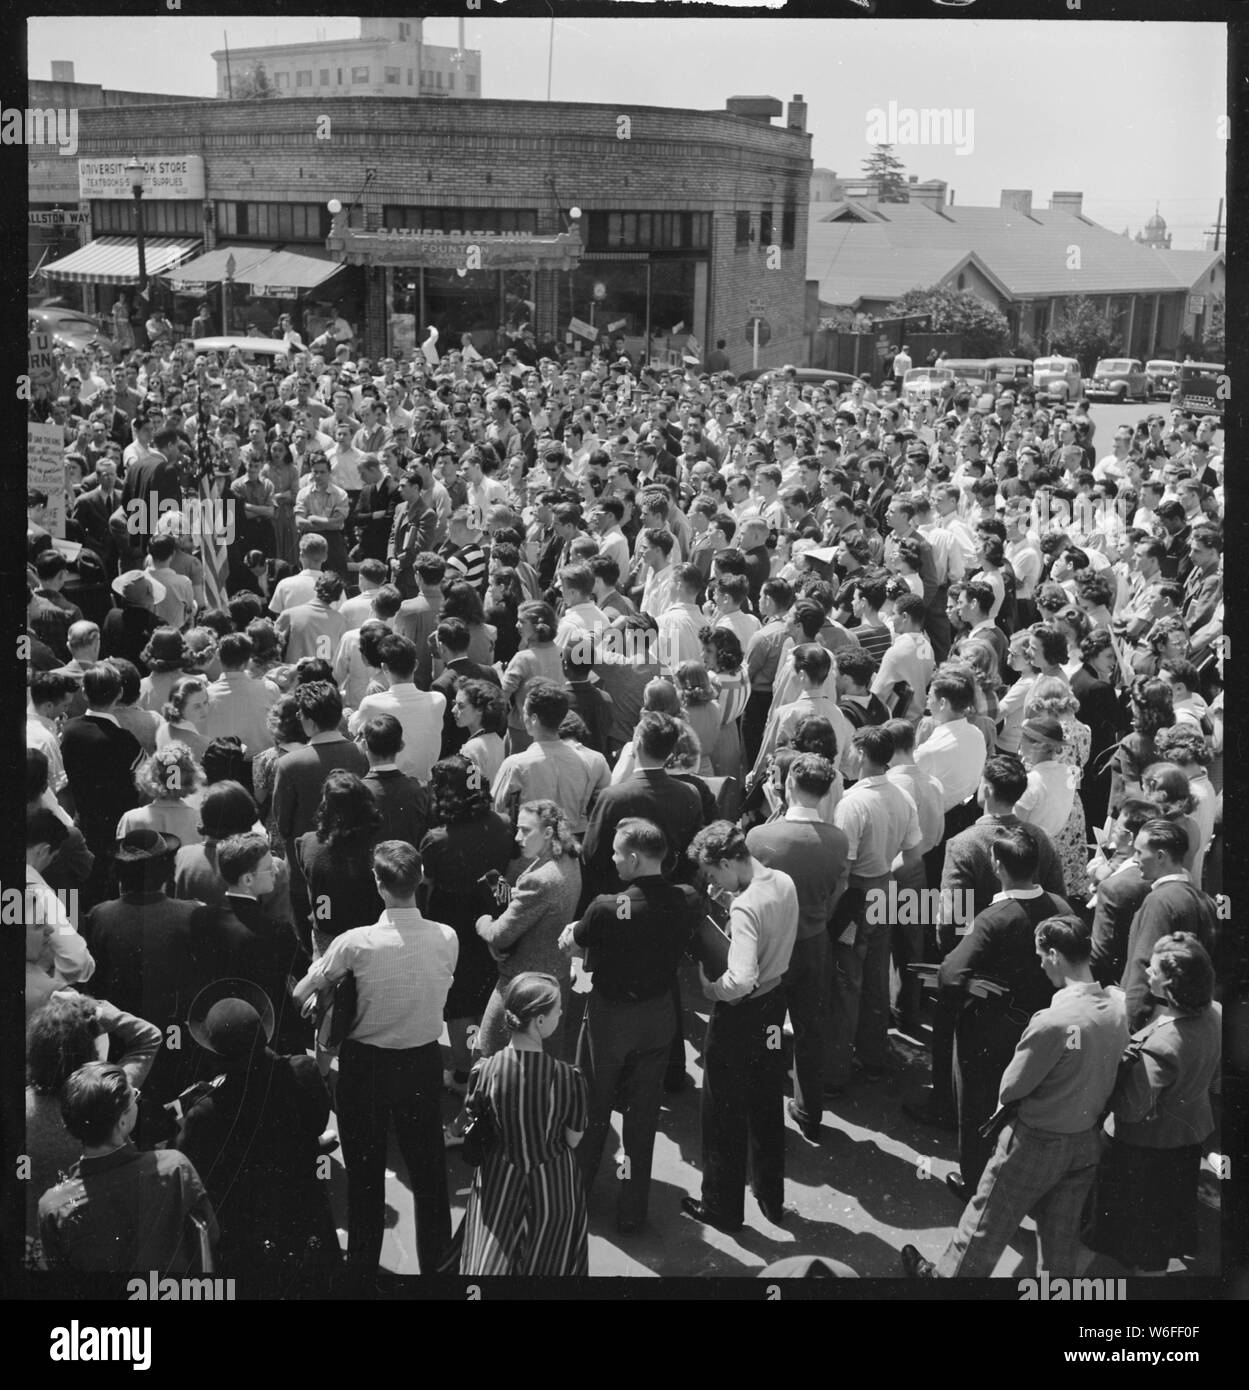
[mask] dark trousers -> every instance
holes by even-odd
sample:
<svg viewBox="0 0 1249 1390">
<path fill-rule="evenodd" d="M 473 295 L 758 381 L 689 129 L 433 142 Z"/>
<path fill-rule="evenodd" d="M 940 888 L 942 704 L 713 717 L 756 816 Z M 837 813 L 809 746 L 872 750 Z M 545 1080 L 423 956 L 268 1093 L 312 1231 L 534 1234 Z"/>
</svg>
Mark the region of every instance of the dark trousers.
<svg viewBox="0 0 1249 1390">
<path fill-rule="evenodd" d="M 675 1022 L 669 993 L 639 1002 L 612 1002 L 593 992 L 588 998 L 579 1038 L 576 1064 L 589 1086 L 589 1113 L 586 1131 L 576 1152 L 587 1197 L 598 1171 L 612 1113 L 620 1099 L 624 1160 L 615 1173 L 620 1183 L 618 1213 L 621 1223 L 638 1223 L 646 1218 L 656 1128 L 662 1100 L 664 1071 L 668 1063 Z"/>
<path fill-rule="evenodd" d="M 782 1041 L 786 1002 L 783 984 L 757 999 L 748 998 L 733 1004 L 716 1003 L 709 1020 L 704 1047 L 704 1076 L 701 1110 L 703 1177 L 702 1202 L 727 1224 L 740 1224 L 744 1217 L 744 1190 L 748 1175 L 753 1193 L 762 1206 L 780 1209 L 784 1192 L 784 1057 Z"/>
<path fill-rule="evenodd" d="M 969 800 L 954 806 L 945 813 L 942 840 L 923 856 L 926 885 L 931 888 L 940 888 L 945 854 L 946 841 L 973 825 L 981 813 L 976 799 L 973 795 Z"/>
<path fill-rule="evenodd" d="M 671 996 L 674 1019 L 674 1031 L 672 1035 L 666 1070 L 670 1082 L 676 1090 L 685 1085 L 686 1065 L 683 1011 L 679 977 L 674 975 Z"/>
<path fill-rule="evenodd" d="M 934 661 L 939 665 L 946 660 L 953 643 L 953 634 L 946 608 L 949 585 L 947 583 L 938 587 L 927 612 L 925 623 L 925 629 L 933 649 Z"/>
<path fill-rule="evenodd" d="M 907 969 L 908 964 L 925 960 L 924 927 L 920 920 L 910 923 L 894 923 L 891 928 L 890 954 L 899 974 L 898 1013 L 903 1024 L 912 1029 L 918 1027 L 920 1007 L 922 1002 L 922 987 L 918 976 Z M 913 870 L 902 869 L 896 874 L 899 890 L 922 891 L 927 883 L 923 866 Z M 920 914 L 911 914 L 918 918 Z"/>
<path fill-rule="evenodd" d="M 974 1191 L 997 1142 L 981 1138 L 980 1127 L 996 1112 L 1001 1079 L 1027 1023 L 1027 1017 L 1009 1008 L 1003 1000 L 977 1001 L 964 1006 L 956 1019 L 953 1046 L 953 1084 L 958 1116 L 960 1169 L 964 1182 Z"/>
<path fill-rule="evenodd" d="M 823 1114 L 823 1067 L 827 1028 L 827 1008 L 830 944 L 827 931 L 821 931 L 817 936 L 795 942 L 789 966 L 784 979 L 784 988 L 793 1031 L 793 1067 L 795 1108 L 804 1121 L 819 1123 Z"/>
<path fill-rule="evenodd" d="M 886 1067 L 889 1056 L 889 959 L 891 923 L 881 920 L 868 920 L 882 915 L 870 894 L 888 891 L 889 874 L 873 878 L 853 878 L 839 902 L 831 926 L 831 1000 L 826 1031 L 824 1075 L 829 1085 L 843 1087 L 850 1083 L 855 1058 L 868 1067 Z M 857 927 L 851 941 L 841 940 L 852 923 Z"/>
<path fill-rule="evenodd" d="M 746 769 L 753 768 L 761 747 L 772 702 L 772 689 L 752 691 L 744 708 L 740 726 L 744 757 L 743 764 Z"/>
<path fill-rule="evenodd" d="M 444 1145 L 439 1107 L 442 1077 L 440 1049 L 436 1042 L 412 1049 L 383 1049 L 348 1040 L 341 1047 L 336 1107 L 348 1180 L 348 1268 L 354 1274 L 371 1277 L 378 1267 L 383 1237 L 387 1132 L 392 1119 L 415 1199 L 417 1255 L 422 1274 L 435 1272 L 451 1241 L 451 1224 Z"/>
<path fill-rule="evenodd" d="M 939 996 L 935 1003 L 932 1020 L 932 1109 L 946 1120 L 953 1120 L 956 1114 L 953 1077 L 953 1057 L 955 1026 L 960 1005 L 956 1002 L 942 1000 Z"/>
</svg>

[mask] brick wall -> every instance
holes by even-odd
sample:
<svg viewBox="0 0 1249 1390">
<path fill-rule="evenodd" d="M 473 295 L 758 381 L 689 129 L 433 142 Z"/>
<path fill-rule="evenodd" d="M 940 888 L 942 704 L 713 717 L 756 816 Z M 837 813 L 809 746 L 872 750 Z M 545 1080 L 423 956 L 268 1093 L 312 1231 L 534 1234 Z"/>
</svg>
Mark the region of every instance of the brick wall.
<svg viewBox="0 0 1249 1390">
<path fill-rule="evenodd" d="M 208 197 L 299 201 L 354 200 L 370 166 L 378 171 L 364 199 L 367 226 L 377 227 L 385 204 L 538 207 L 540 235 L 563 231 L 562 213 L 575 204 L 587 212 L 599 209 L 691 210 L 712 212 L 709 337 L 725 336 L 734 366 L 744 370 L 751 358 L 743 336 L 751 297 L 760 299 L 773 336 L 760 355 L 760 366 L 806 361 L 804 316 L 806 233 L 811 165 L 809 136 L 725 113 L 610 105 L 473 100 L 293 97 L 266 101 L 198 103 L 161 110 L 158 121 L 141 108 L 81 112 L 80 153 L 85 157 L 142 153 L 200 153 L 205 157 Z M 767 270 L 767 250 L 758 239 L 761 208 L 770 203 L 778 242 L 786 202 L 797 208 L 794 248 L 781 251 L 781 268 Z M 756 240 L 735 248 L 735 213 L 749 211 Z M 550 295 L 539 294 L 539 335 L 545 328 L 543 307 L 553 314 Z M 329 139 L 316 139 L 319 117 L 329 118 Z M 630 139 L 619 139 L 620 117 L 628 117 Z"/>
</svg>

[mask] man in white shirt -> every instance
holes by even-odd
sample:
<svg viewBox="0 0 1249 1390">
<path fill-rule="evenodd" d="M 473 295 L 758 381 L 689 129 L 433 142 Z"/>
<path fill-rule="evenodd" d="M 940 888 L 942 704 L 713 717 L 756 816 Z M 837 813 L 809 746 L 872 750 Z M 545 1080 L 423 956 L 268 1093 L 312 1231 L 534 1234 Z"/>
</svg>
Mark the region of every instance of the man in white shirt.
<svg viewBox="0 0 1249 1390">
<path fill-rule="evenodd" d="M 218 652 L 223 674 L 208 686 L 209 707 L 205 736 L 209 739 L 232 736 L 239 737 L 247 760 L 274 744 L 267 726 L 268 711 L 281 696 L 279 688 L 271 680 L 252 677 L 245 669 L 253 654 L 253 643 L 245 633 L 231 632 L 222 637 Z"/>
<path fill-rule="evenodd" d="M 589 665 L 596 654 L 593 649 L 594 640 L 603 632 L 608 623 L 608 616 L 593 602 L 595 576 L 586 564 L 576 563 L 565 566 L 559 573 L 558 579 L 564 603 L 564 613 L 560 620 L 555 639 L 556 644 L 562 652 L 585 643 L 585 660 L 579 660 L 578 664 Z"/>
<path fill-rule="evenodd" d="M 354 738 L 370 717 L 384 713 L 393 714 L 399 721 L 403 730 L 403 746 L 396 760 L 401 772 L 422 782 L 428 782 L 432 765 L 438 760 L 441 748 L 445 697 L 439 692 L 418 690 L 413 680 L 417 658 L 415 643 L 394 633 L 379 642 L 379 654 L 388 688 L 385 692 L 366 696 L 349 719 L 348 731 Z"/>
<path fill-rule="evenodd" d="M 623 504 L 619 498 L 603 496 L 592 509 L 589 518 L 589 523 L 599 542 L 599 553 L 611 557 L 616 563 L 621 574 L 627 574 L 630 566 L 628 541 L 621 529 L 624 512 Z"/>
<path fill-rule="evenodd" d="M 66 716 L 79 683 L 66 671 L 38 671 L 32 675 L 26 723 L 26 747 L 43 753 L 48 763 L 48 785 L 51 791 L 59 794 L 67 784 L 58 738 L 60 721 Z"/>
<path fill-rule="evenodd" d="M 675 567 L 669 562 L 676 543 L 671 531 L 644 528 L 639 534 L 639 552 L 646 574 L 640 605 L 641 611 L 651 616 L 658 623 L 660 616 L 673 599 L 675 591 Z"/>
<path fill-rule="evenodd" d="M 765 774 L 770 757 L 780 744 L 789 740 L 803 719 L 815 715 L 828 719 L 833 728 L 838 748 L 838 769 L 848 775 L 850 760 L 850 747 L 854 729 L 832 695 L 826 693 L 826 684 L 833 665 L 832 654 L 817 643 L 804 643 L 791 649 L 789 657 L 799 682 L 800 693 L 795 700 L 772 709 L 765 728 L 760 749 L 751 776 L 752 785 L 758 783 Z"/>
<path fill-rule="evenodd" d="M 744 653 L 750 640 L 763 626 L 758 618 L 744 610 L 749 598 L 749 580 L 745 575 L 729 573 L 715 570 L 715 602 L 712 617 L 712 627 L 727 628 L 737 636 Z"/>
<path fill-rule="evenodd" d="M 942 786 L 942 807 L 945 818 L 945 840 L 965 828 L 975 819 L 977 810 L 974 797 L 987 756 L 987 749 L 983 732 L 967 720 L 975 705 L 975 686 L 972 676 L 959 670 L 938 671 L 929 688 L 929 709 L 935 726 L 929 738 L 916 749 L 915 759 L 918 766 L 936 779 Z"/>
<path fill-rule="evenodd" d="M 337 423 L 334 428 L 335 446 L 326 452 L 332 467 L 331 479 L 334 484 L 348 493 L 349 497 L 360 491 L 363 486 L 359 471 L 359 465 L 366 455 L 354 447 L 353 442 L 355 431 L 349 423 Z"/>
<path fill-rule="evenodd" d="M 855 1054 L 869 1081 L 886 1076 L 889 1056 L 889 968 L 892 912 L 888 908 L 889 886 L 896 860 L 911 879 L 922 873 L 921 834 L 915 801 L 887 773 L 896 748 L 893 737 L 883 726 L 867 726 L 853 733 L 850 772 L 859 779 L 834 810 L 834 823 L 848 838 L 849 882 L 829 929 L 834 937 L 834 994 L 825 1077 L 829 1086 L 842 1090 L 850 1082 Z"/>
<path fill-rule="evenodd" d="M 904 682 L 912 689 L 911 701 L 903 716 L 915 726 L 923 715 L 929 684 L 936 666 L 931 645 L 923 630 L 927 611 L 923 597 L 908 593 L 895 601 L 893 617 L 894 640 L 882 658 L 880 666 L 869 687 L 888 709 L 892 709 L 897 685 Z"/>
<path fill-rule="evenodd" d="M 269 603 L 269 611 L 275 617 L 287 608 L 305 604 L 315 598 L 316 584 L 328 554 L 328 545 L 322 536 L 314 532 L 306 532 L 300 539 L 299 548 L 300 572 L 280 580 L 275 587 Z"/>
<path fill-rule="evenodd" d="M 702 647 L 700 633 L 705 624 L 705 618 L 697 604 L 697 599 L 702 586 L 702 576 L 696 565 L 686 563 L 675 568 L 673 601 L 658 615 L 658 650 L 661 667 L 666 675 L 671 675 L 683 661 L 701 661 Z"/>
<path fill-rule="evenodd" d="M 478 528 L 482 528 L 490 506 L 508 504 L 508 491 L 504 483 L 487 473 L 483 452 L 474 446 L 468 450 L 459 464 L 459 476 L 466 485 L 467 501 Z"/>
</svg>

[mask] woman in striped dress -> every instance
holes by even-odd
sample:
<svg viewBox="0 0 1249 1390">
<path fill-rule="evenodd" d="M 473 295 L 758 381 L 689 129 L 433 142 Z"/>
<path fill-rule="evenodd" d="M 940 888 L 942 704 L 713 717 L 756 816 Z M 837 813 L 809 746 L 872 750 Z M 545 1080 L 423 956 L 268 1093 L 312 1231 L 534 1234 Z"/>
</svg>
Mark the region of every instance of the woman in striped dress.
<svg viewBox="0 0 1249 1390">
<path fill-rule="evenodd" d="M 544 1040 L 560 1026 L 561 990 L 555 977 L 535 972 L 517 975 L 507 987 L 504 1003 L 510 1045 L 475 1065 L 470 1080 L 470 1101 L 493 1121 L 494 1140 L 473 1179 L 464 1223 L 460 1273 L 467 1276 L 583 1276 L 588 1273 L 587 1212 L 581 1176 L 573 1154 L 587 1123 L 588 1092 L 585 1080 L 571 1065 L 557 1060 L 544 1050 Z"/>
</svg>

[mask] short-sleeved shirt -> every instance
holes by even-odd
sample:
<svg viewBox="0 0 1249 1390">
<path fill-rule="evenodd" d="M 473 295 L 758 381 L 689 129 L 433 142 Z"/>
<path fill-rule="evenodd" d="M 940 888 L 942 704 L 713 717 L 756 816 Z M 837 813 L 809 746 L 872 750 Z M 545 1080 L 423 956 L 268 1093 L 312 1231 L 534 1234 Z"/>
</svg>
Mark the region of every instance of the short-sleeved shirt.
<svg viewBox="0 0 1249 1390">
<path fill-rule="evenodd" d="M 834 813 L 835 825 L 847 835 L 851 875 L 861 878 L 877 878 L 888 874 L 895 859 L 902 851 L 919 847 L 922 842 L 915 802 L 907 792 L 883 775 L 864 777 L 852 787 L 838 804 Z"/>
</svg>

